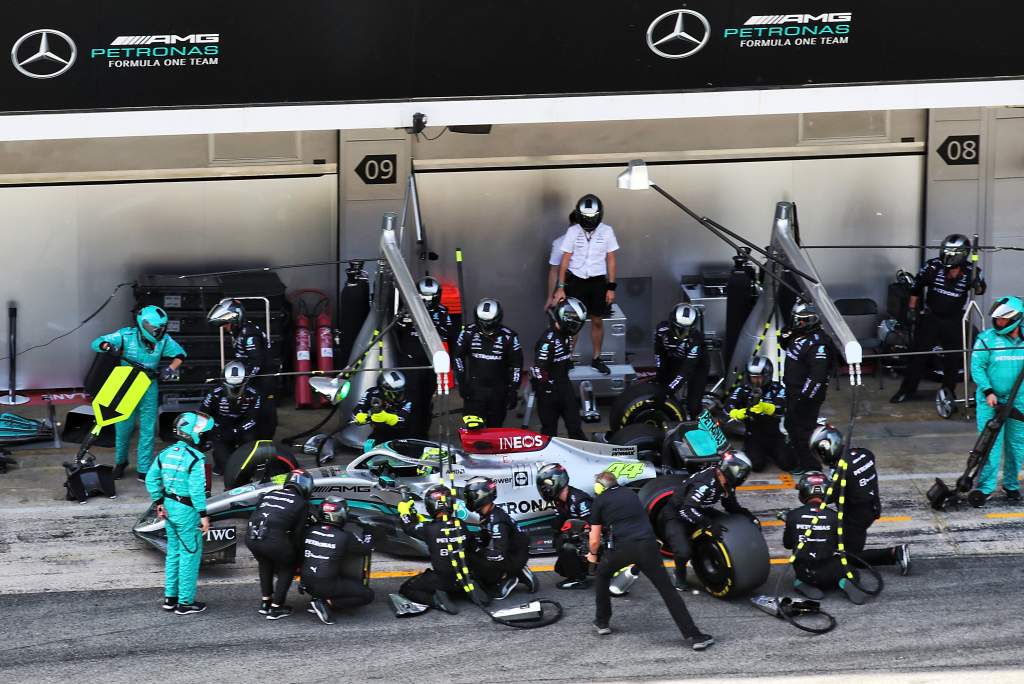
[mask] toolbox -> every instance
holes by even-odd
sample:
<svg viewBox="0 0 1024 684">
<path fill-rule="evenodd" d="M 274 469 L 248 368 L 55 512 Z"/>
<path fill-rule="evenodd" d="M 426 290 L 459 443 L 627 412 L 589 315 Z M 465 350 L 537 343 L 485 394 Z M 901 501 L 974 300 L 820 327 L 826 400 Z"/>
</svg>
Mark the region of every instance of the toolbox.
<svg viewBox="0 0 1024 684">
<path fill-rule="evenodd" d="M 593 390 L 594 396 L 598 398 L 613 397 L 618 396 L 632 383 L 636 381 L 636 371 L 632 365 L 624 364 L 609 364 L 610 374 L 605 375 L 592 368 L 588 364 L 574 367 L 569 372 L 569 378 L 577 395 L 581 381 L 590 381 Z"/>
<path fill-rule="evenodd" d="M 171 313 L 180 310 L 190 310 L 206 312 L 224 297 L 260 296 L 269 298 L 271 311 L 283 311 L 285 307 L 285 286 L 275 272 L 258 272 L 254 273 L 182 279 L 174 275 L 141 275 L 133 289 L 138 306 L 156 305 Z"/>
</svg>

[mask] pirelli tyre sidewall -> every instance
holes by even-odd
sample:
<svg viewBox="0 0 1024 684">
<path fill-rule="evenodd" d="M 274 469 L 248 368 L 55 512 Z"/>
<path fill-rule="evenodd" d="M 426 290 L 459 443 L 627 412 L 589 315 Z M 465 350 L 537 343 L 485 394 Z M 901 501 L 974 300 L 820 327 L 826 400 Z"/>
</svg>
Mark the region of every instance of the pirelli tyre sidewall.
<svg viewBox="0 0 1024 684">
<path fill-rule="evenodd" d="M 727 513 L 713 509 L 710 513 L 716 517 L 724 531 L 719 538 L 705 532 L 692 540 L 692 552 L 690 564 L 696 576 L 710 594 L 718 598 L 726 599 L 748 594 L 764 584 L 770 574 L 770 559 L 768 547 L 759 527 L 744 515 Z M 640 488 L 638 495 L 656 531 L 660 533 L 657 522 L 658 515 L 663 507 L 668 503 L 674 488 L 683 482 L 685 478 L 673 476 L 662 476 L 649 481 Z M 662 554 L 671 558 L 671 548 L 662 540 Z"/>
<path fill-rule="evenodd" d="M 628 425 L 645 423 L 664 429 L 670 425 L 685 420 L 685 412 L 674 399 L 669 396 L 662 387 L 654 383 L 638 383 L 630 386 L 613 401 L 610 411 L 610 421 L 609 428 L 614 432 Z"/>
<path fill-rule="evenodd" d="M 637 446 L 637 458 L 661 465 L 662 452 L 665 439 L 665 432 L 660 427 L 645 423 L 639 423 L 626 426 L 614 433 L 609 441 L 612 444 L 620 446 Z"/>
<path fill-rule="evenodd" d="M 224 481 L 225 489 L 230 489 L 250 483 L 259 467 L 265 464 L 267 472 L 271 477 L 285 474 L 299 467 L 296 457 L 290 450 L 270 440 L 262 440 L 247 443 L 238 448 L 229 458 L 224 469 Z"/>
</svg>

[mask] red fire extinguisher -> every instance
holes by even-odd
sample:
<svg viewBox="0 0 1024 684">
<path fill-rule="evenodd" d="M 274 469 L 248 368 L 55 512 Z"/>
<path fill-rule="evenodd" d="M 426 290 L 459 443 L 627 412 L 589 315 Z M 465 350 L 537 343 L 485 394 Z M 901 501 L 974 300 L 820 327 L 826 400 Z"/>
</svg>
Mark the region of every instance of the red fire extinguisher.
<svg viewBox="0 0 1024 684">
<path fill-rule="evenodd" d="M 297 314 L 294 325 L 295 365 L 293 369 L 297 372 L 308 372 L 313 370 L 313 355 L 317 354 L 317 370 L 333 370 L 333 338 L 328 296 L 320 290 L 304 289 L 294 292 L 291 296 L 296 303 Z M 300 375 L 295 378 L 294 389 L 296 408 L 312 408 L 314 402 L 308 376 Z M 306 293 L 319 295 L 320 299 L 314 308 L 316 328 L 316 351 L 314 351 L 314 338 L 311 319 L 313 315 L 302 298 Z"/>
</svg>

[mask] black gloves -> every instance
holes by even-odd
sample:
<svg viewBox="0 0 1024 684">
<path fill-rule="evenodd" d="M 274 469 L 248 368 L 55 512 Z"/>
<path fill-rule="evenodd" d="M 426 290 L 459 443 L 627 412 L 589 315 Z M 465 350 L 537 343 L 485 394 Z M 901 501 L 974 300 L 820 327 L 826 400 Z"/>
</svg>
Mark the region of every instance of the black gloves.
<svg viewBox="0 0 1024 684">
<path fill-rule="evenodd" d="M 180 380 L 180 374 L 178 370 L 169 366 L 161 369 L 159 376 L 159 380 L 164 382 Z"/>
</svg>

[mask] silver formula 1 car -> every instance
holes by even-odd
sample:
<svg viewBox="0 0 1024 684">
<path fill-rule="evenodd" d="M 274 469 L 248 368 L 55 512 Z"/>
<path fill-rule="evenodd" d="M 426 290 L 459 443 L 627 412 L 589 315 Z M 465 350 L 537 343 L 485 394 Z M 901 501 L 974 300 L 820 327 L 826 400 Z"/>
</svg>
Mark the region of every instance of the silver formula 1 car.
<svg viewBox="0 0 1024 684">
<path fill-rule="evenodd" d="M 451 450 L 456 488 L 472 476 L 488 476 L 498 484 L 497 505 L 505 508 L 521 527 L 530 533 L 532 553 L 544 553 L 550 550 L 553 507 L 538 495 L 534 476 L 541 465 L 559 461 L 569 470 L 574 486 L 590 490 L 595 474 L 607 469 L 617 475 L 621 484 L 637 487 L 659 476 L 661 469 L 637 458 L 637 446 L 622 446 L 550 437 L 519 429 L 505 428 L 461 431 L 461 448 Z M 332 493 L 346 498 L 355 523 L 374 532 L 380 551 L 403 556 L 427 556 L 425 544 L 402 533 L 396 507 L 406 490 L 416 498 L 427 488 L 442 481 L 442 457 L 447 468 L 448 451 L 435 442 L 418 439 L 398 439 L 376 446 L 344 466 L 333 465 L 309 469 L 315 480 L 313 503 Z M 237 519 L 247 519 L 264 493 L 281 487 L 282 476 L 239 486 L 208 499 L 207 509 L 212 523 L 204 545 L 204 562 L 231 561 L 238 532 L 235 526 Z M 133 528 L 134 535 L 163 551 L 167 550 L 164 526 L 152 506 Z M 471 528 L 476 521 L 473 515 L 467 520 Z"/>
</svg>

